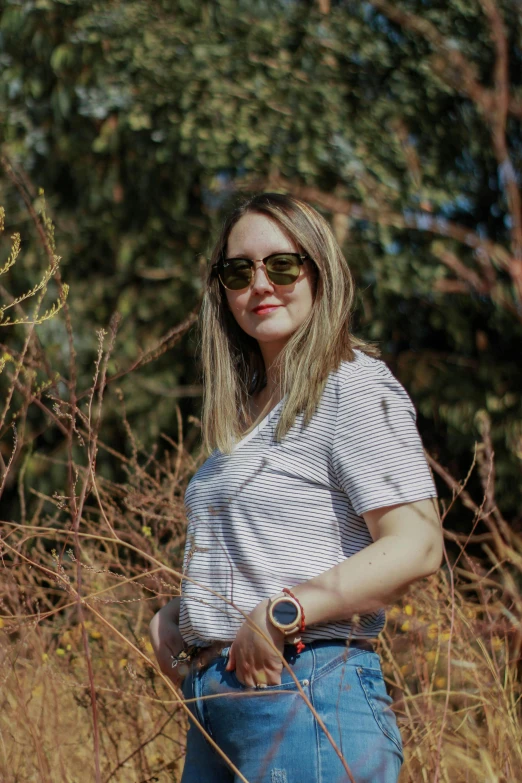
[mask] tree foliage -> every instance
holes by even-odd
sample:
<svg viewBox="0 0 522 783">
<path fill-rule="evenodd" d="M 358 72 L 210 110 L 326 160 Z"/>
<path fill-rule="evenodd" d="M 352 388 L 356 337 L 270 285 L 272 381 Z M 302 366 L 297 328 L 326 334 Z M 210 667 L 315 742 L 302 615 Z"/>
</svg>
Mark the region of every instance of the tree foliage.
<svg viewBox="0 0 522 783">
<path fill-rule="evenodd" d="M 522 335 L 522 219 L 517 175 L 522 161 L 521 14 L 516 0 L 399 0 L 321 2 L 226 0 L 222 2 L 164 1 L 6 0 L 0 18 L 0 102 L 5 150 L 46 193 L 56 221 L 63 276 L 71 286 L 70 305 L 77 326 L 75 344 L 89 384 L 89 360 L 96 351 L 95 330 L 117 310 L 123 315 L 118 340 L 120 361 L 132 362 L 196 307 L 201 293 L 202 265 L 225 209 L 243 191 L 256 188 L 281 189 L 304 195 L 330 218 L 360 285 L 357 331 L 380 342 L 385 358 L 413 395 L 426 447 L 461 476 L 471 459 L 484 411 L 490 416 L 497 459 L 499 503 L 511 511 L 517 507 L 522 451 L 520 339 Z M 174 402 L 184 387 L 197 395 L 194 335 L 146 367 L 124 389 L 129 418 L 145 442 L 174 427 Z M 38 264 L 35 245 L 29 245 L 24 266 L 11 269 L 10 291 L 26 290 Z M 58 362 L 67 362 L 65 330 L 54 321 L 40 333 Z M 9 218 L 18 225 L 16 195 L 8 184 L 2 194 Z M 183 399 L 183 412 L 197 414 L 197 397 Z"/>
</svg>

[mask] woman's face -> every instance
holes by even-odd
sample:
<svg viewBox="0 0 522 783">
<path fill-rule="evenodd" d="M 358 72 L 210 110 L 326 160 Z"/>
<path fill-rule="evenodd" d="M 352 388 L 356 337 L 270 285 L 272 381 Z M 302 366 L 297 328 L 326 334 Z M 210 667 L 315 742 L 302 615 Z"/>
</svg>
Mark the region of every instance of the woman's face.
<svg viewBox="0 0 522 783">
<path fill-rule="evenodd" d="M 267 276 L 264 264 L 259 260 L 277 252 L 300 252 L 299 248 L 286 235 L 275 221 L 264 215 L 256 213 L 247 213 L 235 224 L 230 233 L 226 249 L 226 258 L 239 257 L 256 259 L 256 268 L 249 287 L 239 291 L 225 289 L 229 307 L 239 326 L 249 335 L 258 341 L 266 364 L 272 362 L 291 336 L 303 323 L 312 309 L 314 294 L 313 265 L 307 258 L 301 267 L 298 279 L 291 285 L 275 285 Z"/>
</svg>

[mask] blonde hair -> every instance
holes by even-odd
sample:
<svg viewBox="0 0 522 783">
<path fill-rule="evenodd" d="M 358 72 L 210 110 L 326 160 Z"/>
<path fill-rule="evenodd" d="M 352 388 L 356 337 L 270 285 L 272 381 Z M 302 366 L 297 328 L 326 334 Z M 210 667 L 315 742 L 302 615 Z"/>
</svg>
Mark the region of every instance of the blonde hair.
<svg viewBox="0 0 522 783">
<path fill-rule="evenodd" d="M 204 391 L 202 417 L 203 443 L 209 451 L 216 448 L 227 454 L 243 435 L 249 423 L 248 399 L 266 384 L 265 368 L 258 342 L 239 327 L 228 307 L 224 289 L 211 267 L 225 254 L 229 235 L 234 225 L 247 213 L 263 214 L 273 220 L 313 261 L 317 274 L 314 302 L 309 316 L 290 338 L 276 361 L 281 395 L 286 395 L 276 431 L 276 439 L 280 441 L 290 429 L 298 413 L 303 413 L 304 423 L 308 423 L 317 407 L 328 376 L 344 360 L 354 360 L 354 348 L 373 356 L 380 355 L 376 347 L 354 336 L 350 330 L 355 294 L 354 282 L 347 262 L 327 221 L 311 206 L 293 196 L 275 193 L 261 193 L 250 198 L 234 210 L 227 218 L 211 256 L 206 290 L 204 295 L 200 319 Z"/>
</svg>

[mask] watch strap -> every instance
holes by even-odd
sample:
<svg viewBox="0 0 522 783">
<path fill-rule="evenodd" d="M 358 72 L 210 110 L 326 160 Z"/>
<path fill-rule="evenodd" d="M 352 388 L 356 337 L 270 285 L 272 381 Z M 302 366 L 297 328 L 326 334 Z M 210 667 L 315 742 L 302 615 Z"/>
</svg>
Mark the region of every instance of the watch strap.
<svg viewBox="0 0 522 783">
<path fill-rule="evenodd" d="M 303 607 L 299 600 L 290 589 L 284 587 L 282 591 L 285 594 L 289 595 L 298 605 L 300 609 L 301 615 L 300 628 L 300 632 L 303 633 L 306 627 L 305 622 L 305 615 Z"/>
</svg>

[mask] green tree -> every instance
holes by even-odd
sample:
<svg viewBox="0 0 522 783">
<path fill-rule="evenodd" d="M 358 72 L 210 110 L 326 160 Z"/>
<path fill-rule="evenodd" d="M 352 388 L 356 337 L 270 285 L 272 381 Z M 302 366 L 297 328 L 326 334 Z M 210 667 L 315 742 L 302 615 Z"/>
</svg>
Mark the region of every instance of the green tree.
<svg viewBox="0 0 522 783">
<path fill-rule="evenodd" d="M 511 511 L 517 509 L 522 447 L 522 418 L 520 354 L 522 281 L 520 197 L 516 171 L 520 169 L 522 116 L 520 18 L 516 0 L 452 0 L 444 3 L 419 0 L 314 3 L 229 0 L 220 3 L 68 0 L 7 1 L 0 16 L 1 50 L 0 104 L 6 150 L 47 193 L 56 222 L 64 276 L 70 284 L 78 354 L 84 376 L 78 384 L 88 386 L 96 330 L 116 308 L 123 315 L 116 354 L 129 364 L 196 306 L 201 292 L 201 263 L 224 210 L 243 188 L 287 189 L 309 199 L 331 219 L 361 287 L 357 330 L 380 342 L 384 356 L 414 396 L 426 445 L 459 476 L 467 471 L 478 430 L 477 410 L 489 413 L 499 476 L 499 503 Z M 198 393 L 193 336 L 142 370 L 124 389 L 129 418 L 146 443 L 174 426 L 173 401 L 180 385 Z M 59 362 L 66 333 L 53 325 L 44 337 Z M 13 270 L 13 289 L 25 287 L 27 271 Z M 13 193 L 3 193 L 8 216 L 16 215 Z M 184 414 L 197 413 L 197 402 L 190 397 L 182 401 Z M 26 257 L 29 269 L 37 253 L 32 248 Z"/>
</svg>

